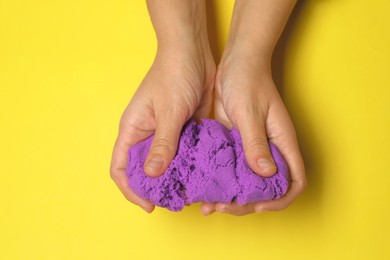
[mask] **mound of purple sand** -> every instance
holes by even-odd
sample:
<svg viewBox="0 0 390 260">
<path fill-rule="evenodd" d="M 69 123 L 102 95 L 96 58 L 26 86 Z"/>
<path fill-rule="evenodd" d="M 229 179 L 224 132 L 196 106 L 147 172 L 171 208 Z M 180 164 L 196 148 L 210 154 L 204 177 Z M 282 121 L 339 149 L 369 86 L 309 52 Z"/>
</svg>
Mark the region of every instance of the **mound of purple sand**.
<svg viewBox="0 0 390 260">
<path fill-rule="evenodd" d="M 277 199 L 286 193 L 289 183 L 289 172 L 287 164 L 275 145 L 270 143 L 271 152 L 277 167 L 277 173 L 271 177 L 265 178 L 256 175 L 250 168 L 245 159 L 239 132 L 234 128 L 230 131 L 217 121 L 209 119 L 203 119 L 201 124 L 197 124 L 193 119 L 187 122 L 182 131 L 176 155 L 163 175 L 156 178 L 148 177 L 143 170 L 144 163 L 153 139 L 153 136 L 131 147 L 128 152 L 129 158 L 126 171 L 128 177 L 128 184 L 135 193 L 158 206 L 167 208 L 172 211 L 180 211 L 184 206 L 198 202 L 220 202 L 229 203 L 234 201 L 242 205 L 253 202 Z"/>
</svg>

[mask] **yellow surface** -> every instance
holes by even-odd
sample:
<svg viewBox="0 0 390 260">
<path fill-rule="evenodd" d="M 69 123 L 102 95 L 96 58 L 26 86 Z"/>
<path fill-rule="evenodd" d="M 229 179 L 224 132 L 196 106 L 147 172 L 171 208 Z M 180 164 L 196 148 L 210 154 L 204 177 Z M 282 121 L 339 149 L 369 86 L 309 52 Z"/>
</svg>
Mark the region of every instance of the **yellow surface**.
<svg viewBox="0 0 390 260">
<path fill-rule="evenodd" d="M 181 213 L 172 213 L 159 208 L 150 216 L 126 201 L 109 177 L 109 162 L 120 116 L 153 60 L 157 46 L 144 1 L 100 1 L 84 0 L 38 1 L 0 0 L 0 259 L 294 259 L 390 259 L 390 205 L 390 175 L 389 170 L 390 148 L 390 1 L 342 0 L 302 1 L 297 7 L 276 51 L 275 60 L 275 80 L 283 89 L 283 97 L 295 123 L 306 162 L 309 188 L 292 206 L 283 212 L 237 217 L 216 214 L 206 218 L 199 213 L 199 204 L 188 208 Z M 226 38 L 233 1 L 211 1 L 216 11 L 213 19 L 220 33 L 214 37 L 214 47 L 221 49 Z"/>
</svg>

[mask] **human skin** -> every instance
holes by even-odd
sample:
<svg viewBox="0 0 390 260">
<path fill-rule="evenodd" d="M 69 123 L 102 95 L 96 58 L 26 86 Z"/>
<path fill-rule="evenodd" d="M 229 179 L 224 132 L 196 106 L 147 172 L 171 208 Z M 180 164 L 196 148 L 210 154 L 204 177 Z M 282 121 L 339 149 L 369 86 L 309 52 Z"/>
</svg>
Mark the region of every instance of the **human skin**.
<svg viewBox="0 0 390 260">
<path fill-rule="evenodd" d="M 185 122 L 193 116 L 197 118 L 208 117 L 212 100 L 212 92 L 215 84 L 215 118 L 230 128 L 234 125 L 241 133 L 245 155 L 249 165 L 256 174 L 265 177 L 273 175 L 276 170 L 267 142 L 267 138 L 278 147 L 288 163 L 292 180 L 290 189 L 286 195 L 278 200 L 240 206 L 235 203 L 230 204 L 216 203 L 203 203 L 200 210 L 206 215 L 216 211 L 240 215 L 270 210 L 280 210 L 287 207 L 306 188 L 306 182 L 303 163 L 292 123 L 274 84 L 271 75 L 270 62 L 274 46 L 294 5 L 294 1 L 284 0 L 273 1 L 259 0 L 236 0 L 229 38 L 217 74 L 207 38 L 205 0 L 170 0 L 162 1 L 147 1 L 150 16 L 157 36 L 158 48 L 155 60 L 153 64 L 121 117 L 118 136 L 114 147 L 110 170 L 112 178 L 127 199 L 149 212 L 153 211 L 154 205 L 138 196 L 129 188 L 125 174 L 128 148 L 156 133 L 144 167 L 146 174 L 153 177 L 161 176 L 176 153 L 180 132 Z"/>
<path fill-rule="evenodd" d="M 246 159 L 252 170 L 260 175 L 270 176 L 276 172 L 269 149 L 267 140 L 275 144 L 280 150 L 289 165 L 291 180 L 289 191 L 281 199 L 248 204 L 241 206 L 236 203 L 203 203 L 201 209 L 205 216 L 216 211 L 236 215 L 244 215 L 256 212 L 275 211 L 287 208 L 305 189 L 307 185 L 304 165 L 298 144 L 294 127 L 287 111 L 272 79 L 271 66 L 271 57 L 276 44 L 296 1 L 292 0 L 236 0 L 227 44 L 217 71 L 215 83 L 215 118 L 230 128 L 234 125 L 239 131 L 243 141 L 243 146 Z"/>
<path fill-rule="evenodd" d="M 192 117 L 199 118 L 208 117 L 211 107 L 216 68 L 208 42 L 205 4 L 205 0 L 168 0 L 164 1 L 150 0 L 147 3 L 151 19 L 156 33 L 158 44 L 158 50 L 153 64 L 128 105 L 120 119 L 119 131 L 113 151 L 110 172 L 112 178 L 126 198 L 133 203 L 138 205 L 148 212 L 152 212 L 155 207 L 152 203 L 138 196 L 129 188 L 125 172 L 127 163 L 129 147 L 156 133 L 143 170 L 150 176 L 155 177 L 163 174 L 176 152 L 180 133 L 186 121 Z"/>
</svg>

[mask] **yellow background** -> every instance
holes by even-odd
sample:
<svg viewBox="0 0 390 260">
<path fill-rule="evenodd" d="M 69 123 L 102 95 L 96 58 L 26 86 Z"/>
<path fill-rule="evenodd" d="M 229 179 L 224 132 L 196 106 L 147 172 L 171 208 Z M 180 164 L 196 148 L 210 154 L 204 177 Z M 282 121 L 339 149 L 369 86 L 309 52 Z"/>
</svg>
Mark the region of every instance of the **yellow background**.
<svg viewBox="0 0 390 260">
<path fill-rule="evenodd" d="M 276 50 L 274 61 L 275 80 L 279 86 L 297 129 L 302 150 L 306 163 L 309 186 L 307 191 L 286 211 L 238 217 L 216 214 L 206 218 L 199 213 L 199 204 L 186 208 L 181 214 L 158 209 L 150 216 L 126 201 L 109 176 L 109 165 L 120 116 L 152 62 L 156 49 L 156 41 L 144 1 L 117 0 L 113 1 L 71 0 L 42 1 L 0 0 L 0 259 L 390 259 L 390 201 L 389 149 L 390 145 L 390 1 L 338 0 L 306 0 L 298 4 Z M 209 1 L 210 28 L 215 56 L 219 56 L 227 35 L 233 1 Z"/>
</svg>

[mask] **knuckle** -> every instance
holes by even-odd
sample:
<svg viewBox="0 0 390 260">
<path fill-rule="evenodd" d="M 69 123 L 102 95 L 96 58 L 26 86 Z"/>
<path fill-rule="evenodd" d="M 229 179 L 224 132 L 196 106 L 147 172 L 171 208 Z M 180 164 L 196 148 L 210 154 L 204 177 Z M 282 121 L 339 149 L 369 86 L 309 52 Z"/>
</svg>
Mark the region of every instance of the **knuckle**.
<svg viewBox="0 0 390 260">
<path fill-rule="evenodd" d="M 300 191 L 300 193 L 302 193 L 307 189 L 308 185 L 306 178 L 301 182 L 300 183 L 300 187 L 299 185 Z"/>
<path fill-rule="evenodd" d="M 297 133 L 295 128 L 293 124 L 291 122 L 291 125 L 289 131 L 290 135 L 296 138 L 297 138 Z"/>
<path fill-rule="evenodd" d="M 174 149 L 172 145 L 169 140 L 168 140 L 164 138 L 157 138 L 153 140 L 152 149 L 150 149 L 154 151 L 155 152 L 166 152 L 170 154 L 172 154 L 174 150 Z"/>
<path fill-rule="evenodd" d="M 302 194 L 307 188 L 308 185 L 306 177 L 305 177 L 301 180 L 296 181 L 296 187 L 298 195 Z"/>
<path fill-rule="evenodd" d="M 263 154 L 270 154 L 268 145 L 268 141 L 266 137 L 259 137 L 261 136 L 253 138 L 247 142 L 246 146 L 248 151 L 253 152 L 260 152 Z"/>
<path fill-rule="evenodd" d="M 110 171 L 110 176 L 112 180 L 116 181 L 118 179 L 119 175 L 118 171 L 111 168 Z"/>
<path fill-rule="evenodd" d="M 168 120 L 167 119 L 182 123 L 185 122 L 191 112 L 188 105 L 177 105 L 181 103 L 182 102 L 171 102 L 162 109 L 160 110 L 160 114 L 158 110 L 156 116 L 164 120 Z"/>
</svg>

